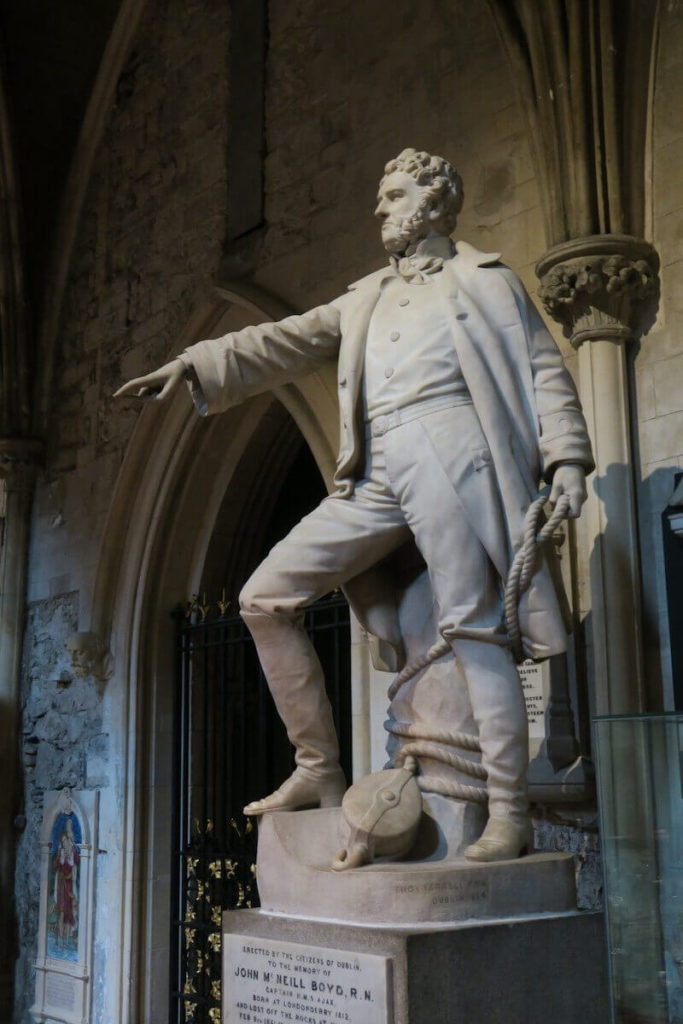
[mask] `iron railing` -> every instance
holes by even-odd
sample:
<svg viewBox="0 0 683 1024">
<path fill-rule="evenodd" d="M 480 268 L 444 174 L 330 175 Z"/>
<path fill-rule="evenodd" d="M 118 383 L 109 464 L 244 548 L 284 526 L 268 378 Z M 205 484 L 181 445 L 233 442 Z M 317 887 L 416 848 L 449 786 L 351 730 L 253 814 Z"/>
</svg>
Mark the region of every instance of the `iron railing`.
<svg viewBox="0 0 683 1024">
<path fill-rule="evenodd" d="M 174 770 L 172 832 L 170 1023 L 175 1024 L 219 1024 L 221 999 L 221 911 L 259 905 L 254 873 L 257 831 L 241 812 L 244 804 L 273 790 L 292 771 L 292 751 L 273 705 L 250 635 L 239 616 L 228 616 L 225 602 L 219 602 L 217 614 L 195 598 L 178 618 L 174 737 Z M 342 595 L 336 593 L 309 608 L 305 623 L 323 666 L 340 739 L 342 765 L 350 778 L 351 735 L 349 609 Z"/>
</svg>

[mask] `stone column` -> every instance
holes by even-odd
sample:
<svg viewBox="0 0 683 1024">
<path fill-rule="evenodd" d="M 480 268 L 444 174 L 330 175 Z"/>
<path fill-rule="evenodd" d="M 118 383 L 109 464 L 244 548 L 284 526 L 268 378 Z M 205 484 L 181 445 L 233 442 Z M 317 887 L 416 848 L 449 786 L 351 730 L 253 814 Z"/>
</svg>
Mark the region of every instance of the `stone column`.
<svg viewBox="0 0 683 1024">
<path fill-rule="evenodd" d="M 2 782 L 0 786 L 0 1020 L 11 1020 L 14 966 L 17 955 L 13 889 L 16 825 L 15 820 L 20 808 L 21 767 L 20 762 L 20 677 L 25 611 L 27 562 L 31 504 L 37 463 L 42 445 L 33 439 L 0 439 L 0 476 L 4 482 L 5 498 L 4 534 L 0 547 L 0 778 Z"/>
<path fill-rule="evenodd" d="M 579 389 L 594 449 L 597 470 L 589 482 L 589 495 L 582 519 L 587 564 L 589 593 L 585 597 L 588 657 L 595 688 L 595 713 L 634 713 L 645 709 L 642 669 L 640 584 L 628 372 L 628 349 L 645 308 L 657 296 L 659 259 L 651 244 L 628 235 L 610 234 L 584 237 L 554 246 L 538 262 L 536 270 L 542 284 L 538 292 L 547 312 L 564 327 L 579 355 Z"/>
</svg>

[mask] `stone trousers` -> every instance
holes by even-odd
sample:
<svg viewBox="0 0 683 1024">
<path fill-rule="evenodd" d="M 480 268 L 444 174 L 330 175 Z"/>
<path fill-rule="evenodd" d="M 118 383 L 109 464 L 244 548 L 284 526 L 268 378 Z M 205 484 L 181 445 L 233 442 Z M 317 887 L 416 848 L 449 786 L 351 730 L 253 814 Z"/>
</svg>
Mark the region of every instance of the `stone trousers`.
<svg viewBox="0 0 683 1024">
<path fill-rule="evenodd" d="M 245 586 L 239 599 L 243 616 L 252 633 L 275 703 L 297 751 L 297 764 L 316 774 L 338 756 L 329 734 L 332 728 L 320 665 L 302 626 L 304 608 L 378 562 L 412 535 L 426 564 L 438 611 L 438 628 L 449 640 L 465 677 L 482 748 L 482 762 L 488 771 L 489 813 L 507 814 L 526 810 L 527 719 L 520 681 L 502 629 L 502 585 L 483 542 L 492 531 L 504 529 L 490 455 L 473 406 L 468 404 L 439 409 L 403 422 L 400 412 L 378 419 L 367 442 L 365 472 L 350 498 L 328 497 L 276 545 Z"/>
</svg>

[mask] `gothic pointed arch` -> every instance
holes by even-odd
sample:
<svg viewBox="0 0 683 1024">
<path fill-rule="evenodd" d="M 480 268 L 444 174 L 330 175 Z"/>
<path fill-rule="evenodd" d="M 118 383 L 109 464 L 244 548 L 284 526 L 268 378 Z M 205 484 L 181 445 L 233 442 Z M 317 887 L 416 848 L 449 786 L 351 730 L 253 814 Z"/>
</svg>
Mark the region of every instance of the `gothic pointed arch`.
<svg viewBox="0 0 683 1024">
<path fill-rule="evenodd" d="M 122 942 L 120 972 L 125 977 L 131 963 L 140 962 L 139 1013 L 148 1020 L 148 1007 L 164 993 L 165 978 L 145 960 L 159 955 L 149 940 L 152 929 L 163 935 L 168 914 L 168 880 L 171 737 L 170 732 L 173 666 L 173 623 L 169 612 L 201 588 L 217 517 L 227 497 L 238 506 L 244 496 L 238 486 L 233 486 L 236 472 L 253 438 L 278 401 L 289 413 L 308 446 L 326 485 L 331 486 L 337 442 L 337 414 L 334 372 L 318 373 L 214 417 L 198 417 L 184 389 L 166 405 L 143 408 L 121 467 L 101 544 L 90 618 L 90 635 L 96 634 L 98 650 L 110 649 L 114 669 L 106 684 L 113 705 L 122 709 L 116 732 L 124 738 L 120 756 L 127 782 L 123 833 L 119 838 L 123 889 L 120 905 Z M 188 322 L 180 348 L 209 335 L 217 336 L 250 323 L 276 318 L 290 312 L 273 298 L 251 287 L 224 286 Z M 141 1019 L 122 1004 L 120 1020 Z M 143 819 L 147 828 L 134 827 Z"/>
</svg>

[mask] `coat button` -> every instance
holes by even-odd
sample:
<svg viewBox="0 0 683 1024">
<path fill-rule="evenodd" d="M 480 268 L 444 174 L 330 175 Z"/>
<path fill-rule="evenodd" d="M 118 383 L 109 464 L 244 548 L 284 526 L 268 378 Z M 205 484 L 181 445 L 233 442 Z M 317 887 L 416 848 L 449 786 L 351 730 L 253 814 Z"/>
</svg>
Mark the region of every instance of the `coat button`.
<svg viewBox="0 0 683 1024">
<path fill-rule="evenodd" d="M 385 378 L 389 378 L 393 375 L 394 371 L 395 370 L 391 367 L 387 367 L 384 372 Z"/>
<path fill-rule="evenodd" d="M 347 383 L 347 381 L 346 377 L 344 377 L 339 380 L 339 386 L 341 387 L 345 387 Z"/>
<path fill-rule="evenodd" d="M 390 337 L 390 341 L 394 342 L 398 341 L 400 337 L 400 332 L 395 330 L 391 332 Z"/>
<path fill-rule="evenodd" d="M 410 299 L 406 297 L 399 300 L 399 306 L 400 306 L 404 307 L 408 305 L 410 301 Z"/>
</svg>

